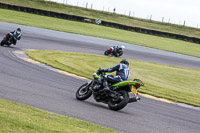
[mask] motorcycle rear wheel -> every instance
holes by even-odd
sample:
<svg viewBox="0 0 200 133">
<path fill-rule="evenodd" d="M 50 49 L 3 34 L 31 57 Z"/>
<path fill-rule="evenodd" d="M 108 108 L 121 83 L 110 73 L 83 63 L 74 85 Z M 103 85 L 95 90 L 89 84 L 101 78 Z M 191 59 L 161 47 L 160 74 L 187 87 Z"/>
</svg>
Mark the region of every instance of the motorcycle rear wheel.
<svg viewBox="0 0 200 133">
<path fill-rule="evenodd" d="M 121 99 L 117 101 L 113 101 L 113 99 L 110 99 L 108 102 L 108 107 L 112 110 L 117 111 L 122 109 L 128 104 L 129 98 L 128 92 L 127 92 L 124 90 L 120 90 L 117 92 L 121 94 L 120 98 Z"/>
<path fill-rule="evenodd" d="M 92 95 L 92 91 L 87 87 L 89 87 L 87 82 L 86 84 L 84 84 L 77 90 L 76 94 L 76 98 L 77 100 L 81 100 L 82 101 L 87 99 Z"/>
<path fill-rule="evenodd" d="M 122 56 L 123 54 L 123 52 L 121 52 L 120 51 L 119 56 Z"/>
<path fill-rule="evenodd" d="M 119 54 L 117 53 L 116 52 L 115 57 L 119 57 Z"/>
</svg>

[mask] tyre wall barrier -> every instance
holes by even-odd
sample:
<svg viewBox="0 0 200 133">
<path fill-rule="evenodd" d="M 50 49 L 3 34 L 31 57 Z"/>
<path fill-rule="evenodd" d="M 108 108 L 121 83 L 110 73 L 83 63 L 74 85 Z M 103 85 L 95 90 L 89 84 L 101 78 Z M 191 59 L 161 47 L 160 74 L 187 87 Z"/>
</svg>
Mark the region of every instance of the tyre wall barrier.
<svg viewBox="0 0 200 133">
<path fill-rule="evenodd" d="M 116 23 L 109 22 L 105 21 L 102 20 L 100 25 L 116 28 L 130 31 L 142 33 L 153 35 L 170 38 L 177 39 L 185 41 L 187 41 L 200 44 L 200 38 L 192 37 L 171 33 L 159 31 L 147 29 L 136 27 L 128 26 Z M 86 22 L 93 23 L 95 24 L 95 19 L 82 17 L 83 16 L 78 16 L 61 13 L 51 11 L 41 10 L 43 9 L 38 9 L 27 7 L 13 5 L 2 3 L 0 3 L 0 8 L 8 9 L 12 10 L 19 11 L 36 14 L 40 15 L 53 17 L 70 20 Z"/>
</svg>

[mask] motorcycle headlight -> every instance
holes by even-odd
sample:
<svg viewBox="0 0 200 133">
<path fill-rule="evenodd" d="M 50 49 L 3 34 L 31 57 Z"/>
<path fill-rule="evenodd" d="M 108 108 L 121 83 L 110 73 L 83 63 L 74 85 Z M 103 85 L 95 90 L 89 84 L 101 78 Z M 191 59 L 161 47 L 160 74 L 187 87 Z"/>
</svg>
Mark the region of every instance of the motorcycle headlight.
<svg viewBox="0 0 200 133">
<path fill-rule="evenodd" d="M 93 77 L 97 76 L 97 74 L 95 73 L 93 73 Z"/>
</svg>

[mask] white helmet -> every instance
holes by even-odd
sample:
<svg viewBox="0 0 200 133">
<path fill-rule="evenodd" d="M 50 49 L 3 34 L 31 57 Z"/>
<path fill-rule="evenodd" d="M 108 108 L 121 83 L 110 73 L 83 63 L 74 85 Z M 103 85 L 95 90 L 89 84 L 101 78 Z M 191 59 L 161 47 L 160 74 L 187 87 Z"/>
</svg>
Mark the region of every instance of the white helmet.
<svg viewBox="0 0 200 133">
<path fill-rule="evenodd" d="M 123 49 L 126 47 L 122 45 L 122 46 L 119 47 Z"/>
</svg>

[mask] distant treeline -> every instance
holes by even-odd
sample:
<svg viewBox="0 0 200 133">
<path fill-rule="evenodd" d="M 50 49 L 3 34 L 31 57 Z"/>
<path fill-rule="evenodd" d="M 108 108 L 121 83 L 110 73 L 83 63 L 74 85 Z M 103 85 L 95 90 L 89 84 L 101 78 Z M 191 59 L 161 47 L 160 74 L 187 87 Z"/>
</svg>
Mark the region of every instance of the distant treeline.
<svg viewBox="0 0 200 133">
<path fill-rule="evenodd" d="M 159 31 L 147 29 L 136 27 L 128 26 L 116 23 L 104 21 L 102 19 L 100 25 L 116 28 L 130 31 L 142 33 L 159 36 L 164 37 L 165 37 L 182 40 L 191 42 L 200 44 L 200 38 L 191 37 L 177 34 L 170 33 Z M 91 18 L 84 18 L 86 17 L 72 15 L 61 13 L 50 11 L 49 11 L 38 9 L 27 7 L 20 6 L 8 4 L 2 3 L 0 3 L 0 8 L 9 9 L 19 11 L 36 14 L 41 15 L 48 16 L 65 19 L 70 20 L 80 21 L 83 22 L 87 22 L 96 24 L 95 21 L 95 19 Z"/>
</svg>

